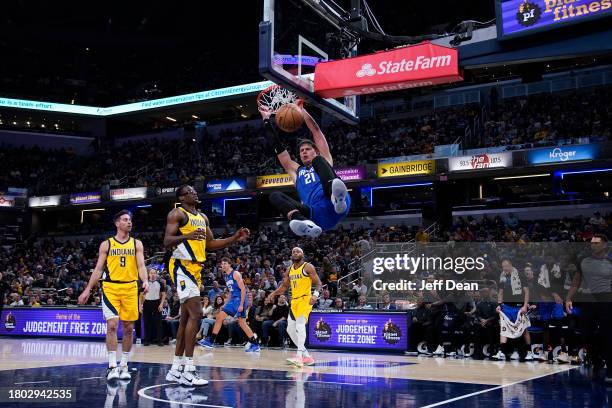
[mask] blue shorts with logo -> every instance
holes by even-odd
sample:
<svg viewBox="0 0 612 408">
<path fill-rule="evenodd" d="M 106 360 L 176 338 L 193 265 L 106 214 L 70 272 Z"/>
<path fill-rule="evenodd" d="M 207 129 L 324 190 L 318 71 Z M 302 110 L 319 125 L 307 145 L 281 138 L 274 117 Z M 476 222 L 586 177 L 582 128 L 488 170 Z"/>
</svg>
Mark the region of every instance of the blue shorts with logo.
<svg viewBox="0 0 612 408">
<path fill-rule="evenodd" d="M 340 214 L 336 213 L 333 205 L 330 199 L 322 199 L 317 202 L 309 204 L 311 211 L 311 220 L 325 231 L 332 229 L 343 219 L 346 217 L 350 210 L 351 204 L 351 198 L 349 193 L 346 197 L 347 208 L 344 213 Z"/>
<path fill-rule="evenodd" d="M 242 312 L 237 312 L 240 304 L 240 298 L 231 298 L 224 306 L 222 310 L 228 315 L 233 317 L 237 317 L 246 318 L 246 311 L 248 307 L 248 300 L 246 297 L 243 303 L 243 308 Z"/>
</svg>

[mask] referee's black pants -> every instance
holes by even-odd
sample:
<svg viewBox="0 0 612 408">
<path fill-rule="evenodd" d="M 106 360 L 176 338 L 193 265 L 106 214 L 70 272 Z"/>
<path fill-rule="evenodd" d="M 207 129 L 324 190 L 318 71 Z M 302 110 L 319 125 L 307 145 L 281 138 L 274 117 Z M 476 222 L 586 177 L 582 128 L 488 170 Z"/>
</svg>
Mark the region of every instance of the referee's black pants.
<svg viewBox="0 0 612 408">
<path fill-rule="evenodd" d="M 583 303 L 580 304 L 580 313 L 579 317 L 585 338 L 585 342 L 587 346 L 587 355 L 590 355 L 592 363 L 598 363 L 603 359 L 608 367 L 608 375 L 612 374 L 612 346 L 610 346 L 612 339 L 612 302 L 596 301 L 595 302 Z"/>
<path fill-rule="evenodd" d="M 144 300 L 143 308 L 144 328 L 144 343 L 147 344 L 154 342 L 158 343 L 161 342 L 162 330 L 162 315 L 159 311 L 160 299 L 156 300 Z"/>
</svg>

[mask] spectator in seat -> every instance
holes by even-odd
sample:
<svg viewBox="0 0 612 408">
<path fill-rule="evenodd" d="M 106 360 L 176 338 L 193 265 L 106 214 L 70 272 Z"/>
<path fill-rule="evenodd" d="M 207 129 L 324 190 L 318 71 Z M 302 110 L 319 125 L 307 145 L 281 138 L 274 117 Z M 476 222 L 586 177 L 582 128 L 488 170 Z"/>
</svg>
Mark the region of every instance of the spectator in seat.
<svg viewBox="0 0 612 408">
<path fill-rule="evenodd" d="M 278 287 L 273 274 L 269 276 L 264 283 L 264 285 L 263 289 L 266 291 L 272 291 L 276 289 Z"/>
<path fill-rule="evenodd" d="M 383 303 L 379 305 L 378 309 L 383 310 L 397 310 L 397 308 L 394 303 L 391 302 L 390 295 L 389 293 L 385 293 L 383 296 Z"/>
<path fill-rule="evenodd" d="M 418 242 L 428 242 L 429 240 L 429 235 L 422 227 L 418 229 L 418 231 L 415 236 L 415 240 Z"/>
<path fill-rule="evenodd" d="M 326 289 L 326 290 L 323 291 L 323 297 L 318 300 L 317 307 L 319 309 L 324 309 L 331 308 L 332 304 L 332 300 L 330 297 L 330 291 Z"/>
<path fill-rule="evenodd" d="M 65 291 L 65 295 L 64 295 L 62 300 L 64 305 L 70 305 L 68 304 L 76 305 L 77 301 L 77 296 L 72 287 L 68 287 Z"/>
<path fill-rule="evenodd" d="M 208 296 L 209 300 L 212 299 L 216 299 L 217 296 L 223 293 L 222 289 L 219 286 L 219 284 L 217 280 L 214 280 L 213 282 L 213 286 L 208 293 Z"/>
<path fill-rule="evenodd" d="M 476 302 L 476 318 L 477 320 L 474 359 L 484 359 L 483 348 L 484 344 L 490 344 L 489 354 L 495 355 L 499 344 L 499 334 L 498 317 L 496 311 L 497 304 L 492 301 L 490 288 L 482 288 L 480 295 L 480 300 Z"/>
<path fill-rule="evenodd" d="M 420 342 L 431 337 L 431 335 L 427 333 L 432 330 L 433 323 L 431 316 L 430 308 L 428 308 L 422 296 L 420 296 L 417 301 L 417 306 L 412 315 L 412 323 L 408 330 L 408 337 L 410 342 L 409 349 L 411 351 L 417 350 L 417 347 Z"/>
<path fill-rule="evenodd" d="M 21 296 L 16 293 L 12 293 L 11 296 L 11 298 L 12 302 L 8 305 L 13 307 L 20 306 L 24 306 L 24 303 L 22 299 L 21 300 Z"/>
<path fill-rule="evenodd" d="M 362 283 L 362 279 L 360 278 L 359 277 L 353 287 L 354 292 L 351 294 L 350 299 L 354 303 L 357 299 L 358 301 L 359 296 L 367 296 L 368 289 L 366 285 Z"/>
<path fill-rule="evenodd" d="M 264 321 L 262 329 L 262 338 L 263 344 L 268 345 L 270 344 L 270 330 L 274 328 L 278 329 L 278 337 L 280 345 L 284 345 L 286 336 L 287 320 L 289 309 L 286 296 L 280 294 L 277 304 L 273 306 L 271 318 L 272 319 Z"/>
<path fill-rule="evenodd" d="M 513 213 L 509 213 L 508 216 L 508 217 L 505 222 L 505 224 L 508 228 L 513 229 L 514 229 L 518 226 L 519 222 L 519 221 Z"/>
<path fill-rule="evenodd" d="M 606 226 L 606 221 L 601 215 L 599 211 L 596 211 L 589 219 L 589 224 L 593 225 L 593 226 L 602 228 Z"/>
<path fill-rule="evenodd" d="M 345 308 L 344 303 L 344 302 L 341 297 L 337 297 L 336 299 L 335 297 L 334 303 L 332 308 L 338 310 L 342 310 Z"/>
<path fill-rule="evenodd" d="M 338 296 L 344 299 L 348 299 L 352 297 L 354 291 L 350 289 L 348 282 L 345 280 L 343 280 L 340 285 Z"/>
<path fill-rule="evenodd" d="M 369 310 L 373 309 L 372 306 L 366 303 L 366 298 L 364 295 L 360 295 L 358 299 L 358 304 L 353 308 L 356 309 L 365 309 Z"/>
<path fill-rule="evenodd" d="M 257 308 L 255 316 L 255 326 L 253 329 L 258 335 L 259 338 L 263 338 L 262 328 L 265 321 L 272 319 L 272 313 L 274 305 L 268 298 L 267 296 L 264 296 L 263 299 L 260 299 L 258 308 Z"/>
<path fill-rule="evenodd" d="M 169 331 L 172 337 L 171 343 L 176 343 L 176 337 L 179 324 L 180 314 L 180 301 L 177 293 L 174 292 L 170 306 L 170 310 L 168 314 L 165 319 L 165 326 L 167 327 L 166 331 Z"/>
<path fill-rule="evenodd" d="M 218 294 L 214 299 L 215 299 L 212 309 L 207 316 L 204 317 L 201 324 L 200 333 L 205 340 L 209 332 L 209 328 L 215 324 L 216 315 L 217 315 L 225 303 L 224 298 L 222 294 Z"/>
<path fill-rule="evenodd" d="M 204 319 L 210 318 L 208 317 L 213 315 L 212 314 L 213 310 L 213 306 L 210 302 L 209 298 L 205 296 L 201 298 L 202 302 L 202 314 L 203 318 L 201 322 L 201 326 L 199 331 L 196 336 L 198 340 L 202 338 L 202 337 L 206 337 L 208 333 L 202 333 L 204 324 Z"/>
</svg>

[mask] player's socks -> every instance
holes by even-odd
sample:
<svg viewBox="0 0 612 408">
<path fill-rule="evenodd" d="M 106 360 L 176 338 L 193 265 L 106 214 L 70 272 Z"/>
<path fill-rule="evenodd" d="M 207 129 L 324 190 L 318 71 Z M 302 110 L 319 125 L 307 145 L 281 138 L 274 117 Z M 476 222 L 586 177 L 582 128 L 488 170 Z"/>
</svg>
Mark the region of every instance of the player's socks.
<svg viewBox="0 0 612 408">
<path fill-rule="evenodd" d="M 120 366 L 127 366 L 130 352 L 122 352 L 122 357 L 120 362 Z"/>
<path fill-rule="evenodd" d="M 171 370 L 179 370 L 180 368 L 183 363 L 183 357 L 181 356 L 174 356 L 172 365 Z"/>
<path fill-rule="evenodd" d="M 347 187 L 341 179 L 336 178 L 332 181 L 331 192 L 331 199 L 334 209 L 337 214 L 343 214 L 347 208 L 347 204 L 346 200 L 348 193 Z"/>
<path fill-rule="evenodd" d="M 109 362 L 108 366 L 109 368 L 113 368 L 117 366 L 116 352 L 114 351 L 109 351 L 108 354 L 108 362 Z"/>
<path fill-rule="evenodd" d="M 258 338 L 256 333 L 254 333 L 252 337 L 249 340 L 249 342 L 253 344 L 257 344 L 259 343 Z"/>
<path fill-rule="evenodd" d="M 289 224 L 290 228 L 296 235 L 301 236 L 307 236 L 311 238 L 316 238 L 322 233 L 322 229 L 317 225 L 313 222 L 309 220 L 300 220 L 292 219 Z"/>
</svg>

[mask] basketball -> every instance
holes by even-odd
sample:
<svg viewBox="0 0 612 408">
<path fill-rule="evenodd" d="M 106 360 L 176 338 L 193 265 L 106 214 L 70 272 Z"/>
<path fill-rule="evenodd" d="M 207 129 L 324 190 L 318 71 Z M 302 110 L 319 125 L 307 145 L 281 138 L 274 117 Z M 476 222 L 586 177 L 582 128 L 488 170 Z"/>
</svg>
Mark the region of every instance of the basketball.
<svg viewBox="0 0 612 408">
<path fill-rule="evenodd" d="M 302 125 L 304 121 L 303 116 L 299 108 L 296 104 L 291 103 L 283 105 L 279 108 L 276 114 L 276 122 L 278 127 L 282 130 L 286 132 L 294 132 L 298 130 Z"/>
</svg>

